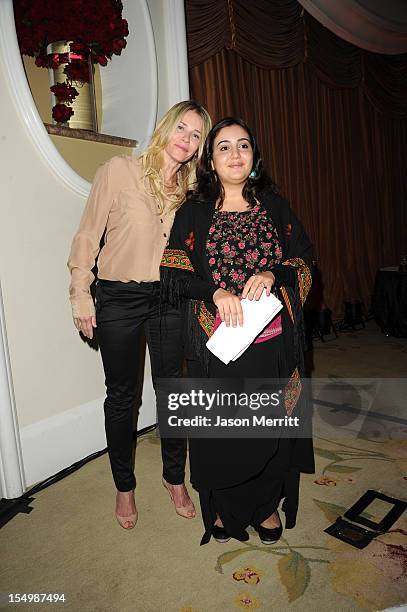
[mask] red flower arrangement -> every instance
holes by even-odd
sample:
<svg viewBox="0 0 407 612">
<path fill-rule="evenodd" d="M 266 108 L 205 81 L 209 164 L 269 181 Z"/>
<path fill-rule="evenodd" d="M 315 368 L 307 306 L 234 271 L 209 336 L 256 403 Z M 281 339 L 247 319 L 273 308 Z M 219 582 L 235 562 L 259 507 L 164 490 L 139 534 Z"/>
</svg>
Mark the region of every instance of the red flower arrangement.
<svg viewBox="0 0 407 612">
<path fill-rule="evenodd" d="M 84 83 L 89 81 L 88 58 L 94 64 L 106 65 L 113 55 L 120 55 L 127 43 L 125 39 L 129 34 L 127 21 L 122 16 L 123 6 L 121 0 L 70 0 L 66 2 L 51 2 L 47 0 L 14 0 L 14 9 L 17 34 L 21 53 L 35 58 L 35 64 L 40 67 L 55 68 L 62 63 L 67 63 L 64 72 L 67 77 L 67 90 L 63 91 L 58 83 L 51 88 L 58 102 L 52 111 L 55 121 L 63 122 L 73 114 L 73 109 L 67 106 L 78 94 L 72 84 L 74 82 Z M 47 45 L 57 41 L 72 41 L 70 45 L 70 54 L 47 54 Z M 69 109 L 64 111 L 60 108 L 56 111 L 56 106 Z"/>
</svg>

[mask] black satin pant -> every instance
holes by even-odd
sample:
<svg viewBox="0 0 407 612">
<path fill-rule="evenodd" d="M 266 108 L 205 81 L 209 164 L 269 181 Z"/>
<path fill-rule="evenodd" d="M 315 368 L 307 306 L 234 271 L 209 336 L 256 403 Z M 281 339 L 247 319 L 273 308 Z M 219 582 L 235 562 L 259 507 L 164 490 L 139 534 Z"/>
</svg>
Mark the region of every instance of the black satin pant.
<svg viewBox="0 0 407 612">
<path fill-rule="evenodd" d="M 148 282 L 138 283 L 134 281 L 127 283 L 117 281 L 99 280 L 96 289 L 96 302 L 97 336 L 101 352 L 105 374 L 105 381 L 107 393 L 104 405 L 106 433 L 109 457 L 114 481 L 118 491 L 128 491 L 134 488 L 136 484 L 133 468 L 133 415 L 135 403 L 137 399 L 137 383 L 140 367 L 140 348 L 142 335 L 145 334 L 150 355 L 153 383 L 159 377 L 180 377 L 182 365 L 181 319 L 177 310 L 168 308 L 163 311 L 160 307 L 158 282 Z M 186 439 L 161 439 L 163 466 L 163 476 L 171 485 L 184 483 L 186 455 Z"/>
</svg>

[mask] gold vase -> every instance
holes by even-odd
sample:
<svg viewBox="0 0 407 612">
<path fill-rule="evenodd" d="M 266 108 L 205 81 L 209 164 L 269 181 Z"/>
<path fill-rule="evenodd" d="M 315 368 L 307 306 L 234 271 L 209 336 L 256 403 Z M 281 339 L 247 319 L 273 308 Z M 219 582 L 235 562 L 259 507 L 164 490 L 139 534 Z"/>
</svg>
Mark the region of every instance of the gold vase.
<svg viewBox="0 0 407 612">
<path fill-rule="evenodd" d="M 72 53 L 70 50 L 70 43 L 65 41 L 59 41 L 48 44 L 47 48 L 47 54 L 53 57 L 53 63 L 54 68 L 49 68 L 49 78 L 51 87 L 57 83 L 64 83 L 69 81 L 64 71 L 67 64 L 86 65 L 89 82 L 76 81 L 72 79 L 72 84 L 77 90 L 79 95 L 71 102 L 67 105 L 73 109 L 74 113 L 66 123 L 62 124 L 57 122 L 53 119 L 54 125 L 63 125 L 72 128 L 98 131 L 96 107 L 94 81 L 94 67 L 92 63 L 90 54 L 86 57 L 78 53 Z M 52 107 L 58 102 L 53 93 L 51 91 Z"/>
</svg>

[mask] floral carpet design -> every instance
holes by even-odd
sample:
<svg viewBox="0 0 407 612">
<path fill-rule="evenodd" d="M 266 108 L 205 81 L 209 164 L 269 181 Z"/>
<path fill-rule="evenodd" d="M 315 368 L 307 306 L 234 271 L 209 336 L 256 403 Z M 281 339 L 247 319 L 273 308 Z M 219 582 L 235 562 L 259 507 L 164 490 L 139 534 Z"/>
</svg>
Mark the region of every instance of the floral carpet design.
<svg viewBox="0 0 407 612">
<path fill-rule="evenodd" d="M 365 549 L 359 550 L 324 533 L 324 529 L 330 525 L 369 488 L 384 488 L 386 493 L 401 498 L 406 498 L 407 464 L 407 441 L 370 442 L 355 440 L 335 441 L 315 439 L 318 473 L 310 477 L 303 486 L 301 502 L 305 496 L 312 507 L 313 528 L 311 536 L 303 537 L 296 530 L 284 531 L 282 538 L 274 545 L 264 546 L 257 540 L 253 529 L 249 542 L 242 543 L 231 540 L 232 547 L 218 555 L 214 569 L 232 585 L 229 610 L 269 610 L 275 607 L 273 595 L 277 582 L 285 588 L 287 609 L 299 609 L 302 601 L 305 609 L 312 609 L 312 600 L 309 591 L 314 580 L 326 590 L 326 598 L 335 602 L 335 594 L 348 599 L 348 608 L 335 607 L 333 603 L 325 609 L 379 610 L 407 603 L 407 516 L 403 515 L 386 534 L 376 537 Z M 184 607 L 181 612 L 204 612 L 199 609 Z M 378 516 L 366 515 L 374 520 Z"/>
</svg>

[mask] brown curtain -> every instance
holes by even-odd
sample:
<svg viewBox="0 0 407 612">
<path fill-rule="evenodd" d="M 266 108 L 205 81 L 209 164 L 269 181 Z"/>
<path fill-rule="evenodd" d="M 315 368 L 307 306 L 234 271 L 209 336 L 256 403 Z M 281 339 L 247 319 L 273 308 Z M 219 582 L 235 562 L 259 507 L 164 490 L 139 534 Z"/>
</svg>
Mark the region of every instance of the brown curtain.
<svg viewBox="0 0 407 612">
<path fill-rule="evenodd" d="M 379 266 L 398 265 L 401 255 L 407 251 L 407 187 L 404 162 L 407 145 L 407 121 L 403 118 L 402 77 L 383 70 L 378 74 L 373 67 L 376 60 L 382 61 L 382 56 L 364 55 L 363 62 L 360 50 L 341 40 L 322 43 L 327 31 L 312 21 L 310 29 L 307 18 L 307 60 L 287 69 L 266 69 L 246 60 L 236 50 L 223 48 L 202 62 L 190 67 L 191 95 L 207 107 L 214 120 L 230 114 L 241 116 L 251 125 L 258 138 L 265 163 L 274 179 L 291 203 L 313 240 L 324 283 L 325 300 L 337 317 L 342 314 L 344 299 L 361 299 L 369 307 L 375 272 Z M 375 91 L 375 96 L 366 95 L 366 83 L 361 80 L 362 67 L 376 88 L 378 80 L 387 88 L 383 91 Z M 309 32 L 322 44 L 328 45 L 317 54 L 315 47 L 310 53 Z M 393 58 L 395 73 L 407 58 Z M 187 0 L 187 29 L 190 21 L 189 7 L 196 4 L 196 0 Z M 387 113 L 377 111 L 387 97 Z M 326 59 L 331 55 L 337 59 L 331 63 Z M 201 30 L 201 41 L 205 41 L 205 31 Z M 322 28 L 319 36 L 316 27 Z M 253 0 L 250 6 L 259 4 Z"/>
<path fill-rule="evenodd" d="M 305 49 L 304 39 L 305 35 L 302 6 L 292 0 L 250 0 L 194 0 L 186 3 L 189 66 L 197 66 L 225 48 L 232 49 L 245 59 L 256 65 L 264 67 L 287 67 L 296 64 L 304 59 Z"/>
</svg>

